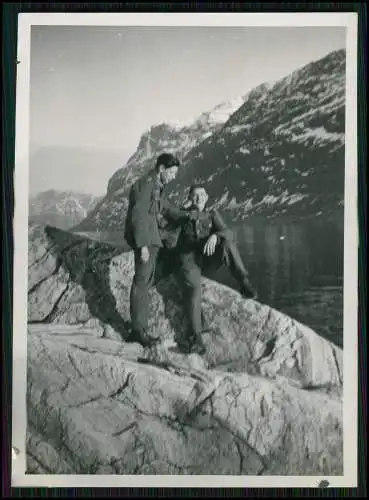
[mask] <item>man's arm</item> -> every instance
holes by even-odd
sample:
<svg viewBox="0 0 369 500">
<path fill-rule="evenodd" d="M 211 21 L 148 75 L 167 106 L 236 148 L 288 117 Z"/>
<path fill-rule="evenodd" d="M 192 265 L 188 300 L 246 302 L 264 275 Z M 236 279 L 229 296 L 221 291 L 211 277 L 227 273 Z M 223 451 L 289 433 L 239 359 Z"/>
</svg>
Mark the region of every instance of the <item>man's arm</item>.
<svg viewBox="0 0 369 500">
<path fill-rule="evenodd" d="M 162 209 L 162 213 L 163 215 L 167 220 L 175 223 L 179 223 L 187 221 L 190 217 L 190 215 L 188 211 L 177 207 L 173 204 L 166 198 L 164 201 Z"/>
<path fill-rule="evenodd" d="M 212 219 L 212 224 L 211 233 L 204 246 L 203 253 L 208 256 L 213 255 L 220 236 L 229 241 L 231 240 L 233 235 L 231 230 L 229 229 L 220 215 L 216 210 L 211 211 Z"/>
<path fill-rule="evenodd" d="M 212 224 L 213 222 L 212 230 L 212 234 L 216 234 L 217 236 L 222 237 L 230 241 L 233 237 L 233 233 L 229 227 L 228 229 L 228 227 L 221 216 L 217 210 L 213 210 L 212 213 Z"/>
<path fill-rule="evenodd" d="M 149 223 L 150 221 L 149 212 L 151 201 L 151 185 L 145 182 L 144 184 L 137 184 L 132 187 L 131 194 L 131 211 L 132 231 L 134 240 L 136 247 L 140 248 L 145 246 L 149 246 L 151 242 L 150 237 Z"/>
</svg>

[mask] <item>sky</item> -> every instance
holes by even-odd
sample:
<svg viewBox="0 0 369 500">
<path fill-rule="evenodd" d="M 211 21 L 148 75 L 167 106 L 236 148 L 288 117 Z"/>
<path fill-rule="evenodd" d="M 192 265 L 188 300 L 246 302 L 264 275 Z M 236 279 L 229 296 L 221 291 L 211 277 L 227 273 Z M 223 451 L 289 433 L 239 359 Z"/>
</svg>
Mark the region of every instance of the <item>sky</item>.
<svg viewBox="0 0 369 500">
<path fill-rule="evenodd" d="M 141 134 L 152 125 L 165 121 L 189 121 L 223 101 L 242 96 L 258 84 L 282 78 L 292 71 L 335 50 L 345 47 L 345 28 L 303 27 L 272 28 L 254 27 L 179 27 L 33 26 L 31 36 L 31 67 L 30 138 L 31 158 L 47 157 L 47 151 L 68 151 L 69 156 L 78 149 L 79 158 L 83 157 L 82 151 L 88 152 L 90 158 L 95 150 L 100 159 L 106 154 L 107 162 L 102 161 L 88 183 L 76 174 L 65 180 L 63 186 L 100 194 L 105 191 L 108 179 L 117 168 L 121 167 L 137 147 Z M 42 190 L 53 183 L 51 169 L 41 182 L 33 181 L 32 190 Z M 44 171 L 46 167 L 31 160 L 31 184 L 33 171 Z"/>
</svg>

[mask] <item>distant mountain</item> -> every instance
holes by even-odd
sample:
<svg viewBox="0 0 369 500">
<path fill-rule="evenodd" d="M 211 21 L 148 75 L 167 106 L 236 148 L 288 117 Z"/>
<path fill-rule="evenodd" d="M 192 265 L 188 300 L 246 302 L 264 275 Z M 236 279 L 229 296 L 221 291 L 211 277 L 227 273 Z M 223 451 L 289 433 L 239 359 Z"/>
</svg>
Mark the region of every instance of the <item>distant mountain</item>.
<svg viewBox="0 0 369 500">
<path fill-rule="evenodd" d="M 153 126 L 142 135 L 135 153 L 128 161 L 125 167 L 116 171 L 109 181 L 107 195 L 97 209 L 93 211 L 78 229 L 83 230 L 107 230 L 106 221 L 111 220 L 114 227 L 122 225 L 127 202 L 127 192 L 131 185 L 142 175 L 152 168 L 154 159 L 162 152 L 173 152 L 183 160 L 189 151 L 221 128 L 233 112 L 244 102 L 242 97 L 229 101 L 223 102 L 210 111 L 203 113 L 191 123 L 186 124 L 164 123 Z"/>
<path fill-rule="evenodd" d="M 100 198 L 92 195 L 77 192 L 49 190 L 30 198 L 29 203 L 29 221 L 40 224 L 53 226 L 62 229 L 67 229 L 71 228 L 83 220 L 88 214 L 99 202 Z"/>
<path fill-rule="evenodd" d="M 325 213 L 334 210 L 343 205 L 344 195 L 345 139 L 345 50 L 333 53 L 296 71 L 272 85 L 262 85 L 250 92 L 244 104 L 235 112 L 221 129 L 189 152 L 185 160 L 186 168 L 171 186 L 171 192 L 174 199 L 180 200 L 185 197 L 189 186 L 194 180 L 206 186 L 211 198 L 212 205 L 231 212 L 234 220 L 243 219 L 253 214 L 259 214 L 270 217 L 284 214 L 301 216 Z"/>
<path fill-rule="evenodd" d="M 182 158 L 193 148 L 222 127 L 231 115 L 243 102 L 243 97 L 226 102 L 220 104 L 210 111 L 203 113 L 192 122 L 187 124 L 163 123 L 152 127 L 142 135 L 137 149 L 133 156 L 128 160 L 127 165 L 116 172 L 109 181 L 108 188 L 108 193 L 116 192 L 123 193 L 135 182 L 135 180 L 152 167 L 153 158 L 164 151 L 168 152 L 172 152 Z"/>
<path fill-rule="evenodd" d="M 340 49 L 297 70 L 273 84 L 261 84 L 232 105 L 221 105 L 208 114 L 204 114 L 189 127 L 176 127 L 163 124 L 152 128 L 142 136 L 136 153 L 128 162 L 126 167 L 116 172 L 110 180 L 106 197 L 76 229 L 82 231 L 102 231 L 121 230 L 123 226 L 129 186 L 153 165 L 154 158 L 162 151 L 173 151 L 180 154 L 185 167 L 170 188 L 170 196 L 179 203 L 185 199 L 189 186 L 195 181 L 204 184 L 210 195 L 210 205 L 218 207 L 226 213 L 227 219 L 237 221 L 253 215 L 265 217 L 274 217 L 282 215 L 313 216 L 342 209 L 344 196 L 345 122 L 345 51 Z"/>
</svg>

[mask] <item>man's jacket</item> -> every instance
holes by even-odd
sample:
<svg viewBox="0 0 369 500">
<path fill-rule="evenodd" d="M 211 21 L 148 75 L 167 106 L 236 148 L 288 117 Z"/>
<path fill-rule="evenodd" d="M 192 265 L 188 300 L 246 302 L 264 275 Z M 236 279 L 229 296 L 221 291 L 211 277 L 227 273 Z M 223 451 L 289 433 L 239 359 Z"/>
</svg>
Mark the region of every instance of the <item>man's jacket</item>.
<svg viewBox="0 0 369 500">
<path fill-rule="evenodd" d="M 232 241 L 233 237 L 233 232 L 228 227 L 221 216 L 218 211 L 214 209 L 210 210 L 206 209 L 201 212 L 191 207 L 186 209 L 190 215 L 190 219 L 183 224 L 178 243 L 179 250 L 183 249 L 185 251 L 197 247 L 199 243 L 202 244 L 213 234 L 215 234 L 219 237 L 223 238 L 228 241 Z"/>
<path fill-rule="evenodd" d="M 179 232 L 179 225 L 188 218 L 188 213 L 177 208 L 169 202 L 162 186 L 158 183 L 156 173 L 153 170 L 141 178 L 132 186 L 129 196 L 129 204 L 126 218 L 125 229 L 125 238 L 128 244 L 134 249 L 140 248 L 144 246 L 155 246 L 159 247 L 166 246 L 174 246 Z"/>
</svg>

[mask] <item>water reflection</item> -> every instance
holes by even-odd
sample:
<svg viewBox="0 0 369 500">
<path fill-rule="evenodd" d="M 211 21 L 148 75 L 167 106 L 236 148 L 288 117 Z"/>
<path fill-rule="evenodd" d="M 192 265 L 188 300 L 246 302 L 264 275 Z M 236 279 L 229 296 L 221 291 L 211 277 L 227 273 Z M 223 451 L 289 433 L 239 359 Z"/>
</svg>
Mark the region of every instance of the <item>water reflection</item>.
<svg viewBox="0 0 369 500">
<path fill-rule="evenodd" d="M 343 289 L 342 285 L 343 265 L 343 229 L 335 222 L 320 220 L 311 220 L 297 223 L 251 223 L 233 228 L 241 253 L 252 281 L 258 289 L 260 301 L 275 307 L 311 327 L 316 331 L 338 345 L 342 346 L 343 320 Z M 230 286 L 237 286 L 223 269 L 215 278 Z"/>
</svg>

